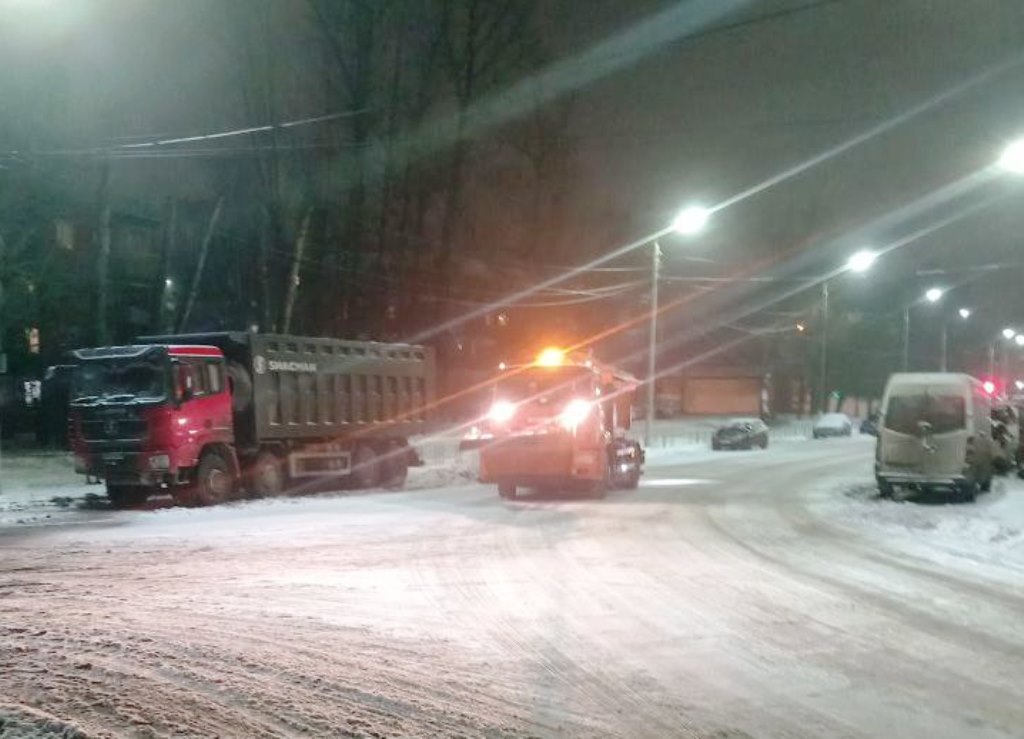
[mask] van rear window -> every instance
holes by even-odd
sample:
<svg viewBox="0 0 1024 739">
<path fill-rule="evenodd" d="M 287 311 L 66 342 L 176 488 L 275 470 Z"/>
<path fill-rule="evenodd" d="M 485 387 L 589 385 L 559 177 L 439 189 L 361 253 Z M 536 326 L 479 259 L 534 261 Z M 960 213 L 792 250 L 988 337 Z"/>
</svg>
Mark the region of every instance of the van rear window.
<svg viewBox="0 0 1024 739">
<path fill-rule="evenodd" d="M 951 432 L 965 428 L 965 403 L 963 397 L 922 393 L 921 394 L 896 396 L 890 397 L 884 421 L 885 428 L 900 433 L 915 434 L 919 433 L 919 423 L 924 421 L 930 424 L 934 434 Z"/>
</svg>

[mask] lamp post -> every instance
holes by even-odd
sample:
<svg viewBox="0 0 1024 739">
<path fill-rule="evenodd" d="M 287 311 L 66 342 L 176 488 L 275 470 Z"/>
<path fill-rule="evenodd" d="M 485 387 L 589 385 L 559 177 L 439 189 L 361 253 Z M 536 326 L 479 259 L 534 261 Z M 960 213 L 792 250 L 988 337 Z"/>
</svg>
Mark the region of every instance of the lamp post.
<svg viewBox="0 0 1024 739">
<path fill-rule="evenodd" d="M 1009 366 L 1010 344 L 1017 339 L 1019 335 L 1015 329 L 1011 327 L 1006 327 L 1001 332 L 1002 338 L 1006 341 L 1002 347 L 1000 370 L 1000 379 L 1005 392 L 1009 379 Z"/>
<path fill-rule="evenodd" d="M 941 340 L 941 347 L 940 372 L 948 372 L 948 337 L 949 321 L 944 319 L 942 323 Z M 960 319 L 966 321 L 971 315 L 971 310 L 967 308 L 959 308 L 958 313 Z"/>
<path fill-rule="evenodd" d="M 922 300 L 917 300 L 905 306 L 903 312 L 903 337 L 902 346 L 901 369 L 904 372 L 908 371 L 909 365 L 910 318 L 911 318 L 910 312 L 912 307 Z M 945 293 L 944 289 L 933 287 L 927 290 L 923 296 L 923 300 L 930 303 L 935 303 L 942 299 Z"/>
<path fill-rule="evenodd" d="M 660 240 L 656 239 L 652 242 L 651 285 L 650 301 L 651 307 L 649 330 L 646 405 L 645 422 L 645 445 L 650 446 L 652 439 L 656 400 L 656 363 L 659 287 L 661 252 Z M 677 233 L 684 236 L 696 236 L 704 230 L 712 212 L 707 208 L 697 205 L 686 207 L 672 222 L 672 229 Z"/>
<path fill-rule="evenodd" d="M 825 413 L 827 409 L 828 390 L 827 386 L 828 364 L 828 331 L 829 309 L 829 279 L 825 278 L 822 282 L 821 298 L 822 302 L 822 319 L 819 376 L 819 408 L 821 413 Z M 861 274 L 867 272 L 877 259 L 877 253 L 873 251 L 864 249 L 857 252 L 850 256 L 845 266 L 846 270 L 854 273 Z"/>
</svg>

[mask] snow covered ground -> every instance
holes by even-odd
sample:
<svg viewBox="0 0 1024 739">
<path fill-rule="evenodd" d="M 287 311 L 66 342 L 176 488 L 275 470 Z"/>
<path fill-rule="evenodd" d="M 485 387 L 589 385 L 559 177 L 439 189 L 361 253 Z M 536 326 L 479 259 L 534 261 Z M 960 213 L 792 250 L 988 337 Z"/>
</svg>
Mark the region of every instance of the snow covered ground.
<svg viewBox="0 0 1024 739">
<path fill-rule="evenodd" d="M 947 506 L 879 501 L 872 493 L 870 439 L 773 442 L 768 451 L 716 453 L 682 446 L 657 452 L 638 491 L 612 493 L 606 501 L 564 496 L 504 502 L 464 471 L 423 468 L 421 482 L 446 484 L 403 492 L 326 495 L 238 503 L 215 508 L 120 511 L 71 506 L 43 524 L 0 527 L 0 737 L 106 736 L 601 737 L 1019 737 L 1024 735 L 1024 575 L 1020 570 L 1019 515 L 1024 486 L 1008 479 L 974 505 Z"/>
</svg>

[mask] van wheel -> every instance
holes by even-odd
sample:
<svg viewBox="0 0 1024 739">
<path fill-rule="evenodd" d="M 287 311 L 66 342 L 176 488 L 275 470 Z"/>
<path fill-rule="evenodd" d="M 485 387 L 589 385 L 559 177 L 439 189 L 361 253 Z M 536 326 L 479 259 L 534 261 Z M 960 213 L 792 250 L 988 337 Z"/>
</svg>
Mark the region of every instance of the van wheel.
<svg viewBox="0 0 1024 739">
<path fill-rule="evenodd" d="M 208 452 L 200 459 L 193 488 L 191 492 L 191 502 L 197 505 L 204 506 L 218 505 L 231 499 L 234 489 L 235 481 L 229 464 L 224 460 L 222 456 L 214 452 Z"/>
<path fill-rule="evenodd" d="M 960 496 L 963 502 L 973 502 L 976 500 L 980 487 L 976 480 L 970 480 L 960 485 L 959 490 Z"/>
<path fill-rule="evenodd" d="M 373 448 L 367 444 L 360 444 L 356 449 L 353 459 L 354 463 L 352 475 L 357 487 L 361 489 L 368 489 L 377 487 L 380 483 L 381 469 L 381 461 Z"/>
<path fill-rule="evenodd" d="M 249 477 L 248 492 L 250 498 L 262 498 L 280 495 L 285 486 L 285 475 L 282 461 L 275 453 L 268 451 L 262 451 L 248 469 Z"/>
<path fill-rule="evenodd" d="M 884 480 L 877 480 L 878 486 L 879 496 L 884 499 L 892 499 L 894 495 L 894 486 L 890 483 Z"/>
<path fill-rule="evenodd" d="M 993 476 L 991 472 L 990 472 L 986 479 L 980 483 L 980 491 L 986 493 L 991 491 L 993 482 Z"/>
</svg>

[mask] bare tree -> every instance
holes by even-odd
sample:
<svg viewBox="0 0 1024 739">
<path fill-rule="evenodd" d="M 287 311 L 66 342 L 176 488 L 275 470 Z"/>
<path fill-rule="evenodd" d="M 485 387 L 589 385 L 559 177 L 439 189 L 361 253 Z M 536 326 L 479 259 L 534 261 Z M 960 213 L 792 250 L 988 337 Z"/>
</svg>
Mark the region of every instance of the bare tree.
<svg viewBox="0 0 1024 739">
<path fill-rule="evenodd" d="M 437 268 L 448 284 L 453 250 L 458 239 L 466 165 L 472 155 L 471 143 L 467 137 L 467 124 L 470 107 L 477 98 L 499 82 L 508 79 L 521 69 L 536 50 L 535 20 L 537 5 L 535 0 L 436 0 L 440 13 L 442 54 L 453 92 L 456 111 L 456 131 L 450 161 L 445 210 L 441 230 Z"/>
</svg>

